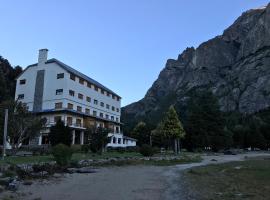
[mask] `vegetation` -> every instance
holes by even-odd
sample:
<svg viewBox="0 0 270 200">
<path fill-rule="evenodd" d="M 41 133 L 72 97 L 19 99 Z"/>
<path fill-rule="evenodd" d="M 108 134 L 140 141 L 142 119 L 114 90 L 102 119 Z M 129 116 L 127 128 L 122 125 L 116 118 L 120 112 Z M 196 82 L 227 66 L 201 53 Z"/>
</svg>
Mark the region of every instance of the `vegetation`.
<svg viewBox="0 0 270 200">
<path fill-rule="evenodd" d="M 170 106 L 170 107 L 164 119 L 160 123 L 157 127 L 158 128 L 157 133 L 163 134 L 162 138 L 163 137 L 170 141 L 174 141 L 174 149 L 175 153 L 179 153 L 180 149 L 180 144 L 179 139 L 184 138 L 185 134 L 182 124 L 178 118 L 178 116 L 173 106 Z"/>
<path fill-rule="evenodd" d="M 63 123 L 60 119 L 59 121 L 57 121 L 55 125 L 50 128 L 49 136 L 50 144 L 53 146 L 57 145 L 61 143 L 62 144 L 66 144 L 64 145 L 70 146 L 72 141 L 72 134 L 71 129 L 67 126 L 65 126 L 64 121 Z"/>
<path fill-rule="evenodd" d="M 97 153 L 97 152 L 101 154 L 104 150 L 106 145 L 110 140 L 111 138 L 108 137 L 108 132 L 109 134 L 110 130 L 106 128 L 93 126 L 94 127 L 88 128 L 85 132 L 85 133 L 88 137 L 90 148 L 90 149 L 93 153 Z"/>
<path fill-rule="evenodd" d="M 151 131 L 146 124 L 146 123 L 141 121 L 141 122 L 138 123 L 134 128 L 132 132 L 131 137 L 135 138 L 136 140 L 137 138 L 137 144 L 138 146 L 142 146 L 144 144 L 150 144 L 150 137 Z"/>
<path fill-rule="evenodd" d="M 230 200 L 246 199 L 253 200 L 261 200 L 268 199 L 270 194 L 269 186 L 270 184 L 270 168 L 269 170 L 270 163 L 269 159 L 259 159 L 254 160 L 249 160 L 241 162 L 235 162 L 224 164 L 204 166 L 190 169 L 184 176 L 188 183 L 186 186 L 186 190 L 193 190 L 188 192 L 194 199 L 209 200 L 207 199 Z M 183 182 L 183 176 L 179 181 Z"/>
<path fill-rule="evenodd" d="M 19 145 L 23 143 L 23 141 L 34 138 L 39 132 L 42 128 L 46 121 L 45 119 L 42 119 L 36 116 L 27 110 L 27 107 L 19 101 L 18 101 L 11 100 L 3 102 L 0 106 L 2 108 L 6 108 L 9 110 L 8 121 L 8 137 L 13 148 L 18 149 Z M 0 118 L 1 122 L 4 122 L 4 112 L 0 112 Z M 0 128 L 1 130 L 5 129 L 2 127 L 5 125 L 1 123 Z"/>
<path fill-rule="evenodd" d="M 52 154 L 57 164 L 61 166 L 66 166 L 70 163 L 72 156 L 73 152 L 71 148 L 68 146 L 63 144 L 59 144 L 55 146 L 54 145 L 52 152 Z"/>
<path fill-rule="evenodd" d="M 155 155 L 153 154 L 155 153 L 153 148 L 149 145 L 144 144 L 144 145 L 141 146 L 139 151 L 143 156 L 148 157 Z"/>
</svg>

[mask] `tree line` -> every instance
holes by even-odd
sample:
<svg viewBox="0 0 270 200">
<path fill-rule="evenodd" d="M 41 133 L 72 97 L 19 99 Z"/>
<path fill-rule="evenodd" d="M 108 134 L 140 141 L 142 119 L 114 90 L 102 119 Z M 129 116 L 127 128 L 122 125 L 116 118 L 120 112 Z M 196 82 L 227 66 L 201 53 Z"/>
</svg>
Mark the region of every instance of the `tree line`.
<svg viewBox="0 0 270 200">
<path fill-rule="evenodd" d="M 171 148 L 177 151 L 176 146 L 181 146 L 189 151 L 206 150 L 218 151 L 223 149 L 232 148 L 237 148 L 266 149 L 270 148 L 270 135 L 269 131 L 270 125 L 270 109 L 267 109 L 254 114 L 249 115 L 237 112 L 222 112 L 219 107 L 218 100 L 210 90 L 196 90 L 192 91 L 188 100 L 186 106 L 179 107 L 175 106 L 175 107 L 178 112 L 178 116 L 172 105 L 159 124 L 153 125 L 150 119 L 138 122 L 131 132 L 131 136 L 138 139 L 138 145 L 147 144 L 151 144 L 158 147 Z M 176 126 L 181 133 L 182 134 L 173 134 Z M 181 145 L 174 138 L 181 139 Z"/>
</svg>

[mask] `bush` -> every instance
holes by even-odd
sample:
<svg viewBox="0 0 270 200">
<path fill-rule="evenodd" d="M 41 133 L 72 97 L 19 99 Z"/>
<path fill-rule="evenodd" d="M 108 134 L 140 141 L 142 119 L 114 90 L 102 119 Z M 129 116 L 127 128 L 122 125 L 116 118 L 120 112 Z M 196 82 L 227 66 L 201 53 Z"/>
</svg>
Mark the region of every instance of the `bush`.
<svg viewBox="0 0 270 200">
<path fill-rule="evenodd" d="M 71 148 L 73 153 L 80 153 L 82 148 L 82 145 L 76 144 L 77 145 L 72 145 Z"/>
<path fill-rule="evenodd" d="M 54 147 L 53 148 L 52 153 L 57 164 L 61 166 L 66 166 L 70 163 L 73 152 L 71 148 L 63 144 L 59 144 Z"/>
<path fill-rule="evenodd" d="M 86 145 L 82 145 L 81 147 L 81 151 L 86 154 L 87 153 L 88 153 L 90 149 L 90 145 L 84 144 Z"/>
<path fill-rule="evenodd" d="M 142 146 L 139 151 L 143 156 L 149 157 L 154 155 L 154 153 L 155 153 L 153 148 L 149 145 L 142 145 Z"/>
</svg>

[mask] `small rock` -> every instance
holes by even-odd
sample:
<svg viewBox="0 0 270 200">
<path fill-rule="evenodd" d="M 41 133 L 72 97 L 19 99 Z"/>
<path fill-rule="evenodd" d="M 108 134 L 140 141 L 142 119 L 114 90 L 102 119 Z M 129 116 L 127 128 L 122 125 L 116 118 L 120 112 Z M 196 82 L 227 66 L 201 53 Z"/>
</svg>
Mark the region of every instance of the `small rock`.
<svg viewBox="0 0 270 200">
<path fill-rule="evenodd" d="M 53 177 L 56 178 L 61 178 L 63 176 L 61 174 L 57 173 L 53 174 Z"/>
<path fill-rule="evenodd" d="M 75 172 L 80 173 L 95 173 L 98 171 L 95 169 L 87 167 L 82 167 L 84 168 L 77 169 L 77 171 Z"/>
<path fill-rule="evenodd" d="M 211 161 L 217 162 L 217 160 L 215 159 L 211 159 Z"/>
<path fill-rule="evenodd" d="M 236 166 L 236 167 L 234 168 L 238 170 L 242 168 L 242 166 Z"/>
<path fill-rule="evenodd" d="M 9 183 L 7 189 L 12 191 L 16 191 L 18 189 L 20 182 L 16 179 L 15 179 Z"/>
</svg>

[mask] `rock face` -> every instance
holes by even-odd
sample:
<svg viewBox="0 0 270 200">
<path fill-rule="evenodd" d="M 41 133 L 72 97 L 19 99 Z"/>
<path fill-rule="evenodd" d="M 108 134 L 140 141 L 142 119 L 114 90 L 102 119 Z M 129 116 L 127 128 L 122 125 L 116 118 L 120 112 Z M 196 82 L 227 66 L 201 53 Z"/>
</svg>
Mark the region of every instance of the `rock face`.
<svg viewBox="0 0 270 200">
<path fill-rule="evenodd" d="M 160 73 L 158 78 L 153 84 L 143 99 L 135 103 L 130 104 L 122 109 L 122 118 L 125 124 L 130 120 L 149 115 L 163 109 L 170 104 L 180 104 L 185 103 L 189 91 L 196 87 L 209 88 L 218 99 L 222 111 L 238 111 L 244 113 L 253 113 L 262 109 L 269 107 L 270 103 L 270 3 L 268 6 L 257 9 L 253 9 L 243 13 L 232 25 L 223 32 L 223 34 L 203 43 L 196 49 L 192 47 L 185 50 L 176 60 L 172 59 L 168 60 L 165 67 Z"/>
</svg>

